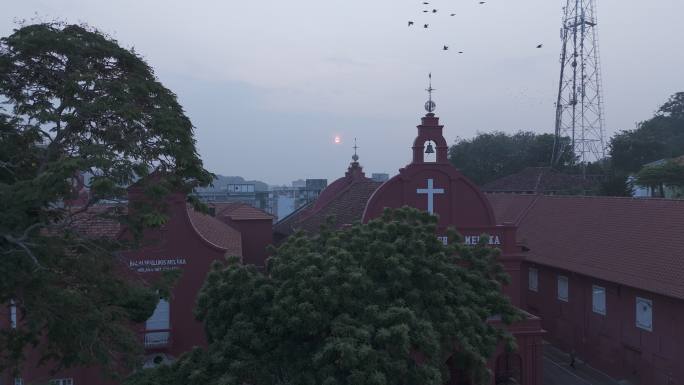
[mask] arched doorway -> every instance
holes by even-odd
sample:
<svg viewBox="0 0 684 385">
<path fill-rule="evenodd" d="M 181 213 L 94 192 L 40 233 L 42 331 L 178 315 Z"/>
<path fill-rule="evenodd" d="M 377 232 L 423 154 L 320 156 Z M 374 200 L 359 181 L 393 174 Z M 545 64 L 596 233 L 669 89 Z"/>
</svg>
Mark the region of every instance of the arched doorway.
<svg viewBox="0 0 684 385">
<path fill-rule="evenodd" d="M 519 354 L 513 353 L 504 353 L 497 357 L 495 375 L 495 385 L 511 385 L 522 384 L 522 360 Z"/>
</svg>

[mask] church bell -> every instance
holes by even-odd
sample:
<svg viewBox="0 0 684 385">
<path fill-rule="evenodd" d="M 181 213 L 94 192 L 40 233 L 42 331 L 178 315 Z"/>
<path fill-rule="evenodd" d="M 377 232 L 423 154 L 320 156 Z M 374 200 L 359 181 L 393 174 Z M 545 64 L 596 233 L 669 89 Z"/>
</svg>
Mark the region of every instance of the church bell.
<svg viewBox="0 0 684 385">
<path fill-rule="evenodd" d="M 426 154 L 431 154 L 435 152 L 434 149 L 432 145 L 432 143 L 428 143 L 428 144 L 425 151 Z"/>
</svg>

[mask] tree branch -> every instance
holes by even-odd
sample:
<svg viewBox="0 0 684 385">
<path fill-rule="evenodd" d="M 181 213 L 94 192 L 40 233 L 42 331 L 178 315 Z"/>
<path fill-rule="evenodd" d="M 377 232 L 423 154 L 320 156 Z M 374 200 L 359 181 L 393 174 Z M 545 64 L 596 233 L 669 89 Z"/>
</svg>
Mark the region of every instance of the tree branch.
<svg viewBox="0 0 684 385">
<path fill-rule="evenodd" d="M 43 267 L 40 263 L 35 255 L 30 249 L 23 239 L 19 239 L 15 238 L 10 234 L 5 234 L 4 237 L 7 241 L 19 247 L 25 251 L 32 260 L 36 266 L 36 269 L 43 269 Z"/>
</svg>

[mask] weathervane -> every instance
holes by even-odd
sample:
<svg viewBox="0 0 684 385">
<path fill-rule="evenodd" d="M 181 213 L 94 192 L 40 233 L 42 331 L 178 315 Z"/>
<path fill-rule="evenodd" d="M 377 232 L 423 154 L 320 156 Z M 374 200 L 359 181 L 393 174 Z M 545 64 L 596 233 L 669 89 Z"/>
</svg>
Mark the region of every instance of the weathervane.
<svg viewBox="0 0 684 385">
<path fill-rule="evenodd" d="M 431 86 L 431 73 L 429 73 L 429 87 L 425 90 L 428 91 L 429 96 L 429 100 L 425 103 L 425 110 L 431 113 L 435 110 L 436 106 L 436 104 L 432 99 L 432 92 L 436 90 Z"/>
<path fill-rule="evenodd" d="M 358 150 L 357 142 L 357 138 L 354 138 L 354 145 L 353 147 L 354 151 L 354 155 L 352 157 L 353 161 L 356 162 L 358 161 L 359 157 L 357 154 L 357 148 Z"/>
</svg>

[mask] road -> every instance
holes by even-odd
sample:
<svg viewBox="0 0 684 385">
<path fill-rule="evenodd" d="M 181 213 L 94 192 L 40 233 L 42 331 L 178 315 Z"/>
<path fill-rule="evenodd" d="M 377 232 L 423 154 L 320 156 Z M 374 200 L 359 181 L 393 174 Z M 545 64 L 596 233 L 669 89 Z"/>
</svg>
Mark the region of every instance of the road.
<svg viewBox="0 0 684 385">
<path fill-rule="evenodd" d="M 575 368 L 570 367 L 570 362 L 569 355 L 550 345 L 545 342 L 543 362 L 543 385 L 624 385 L 601 372 L 589 366 L 581 360 L 577 359 L 575 364 Z"/>
</svg>

